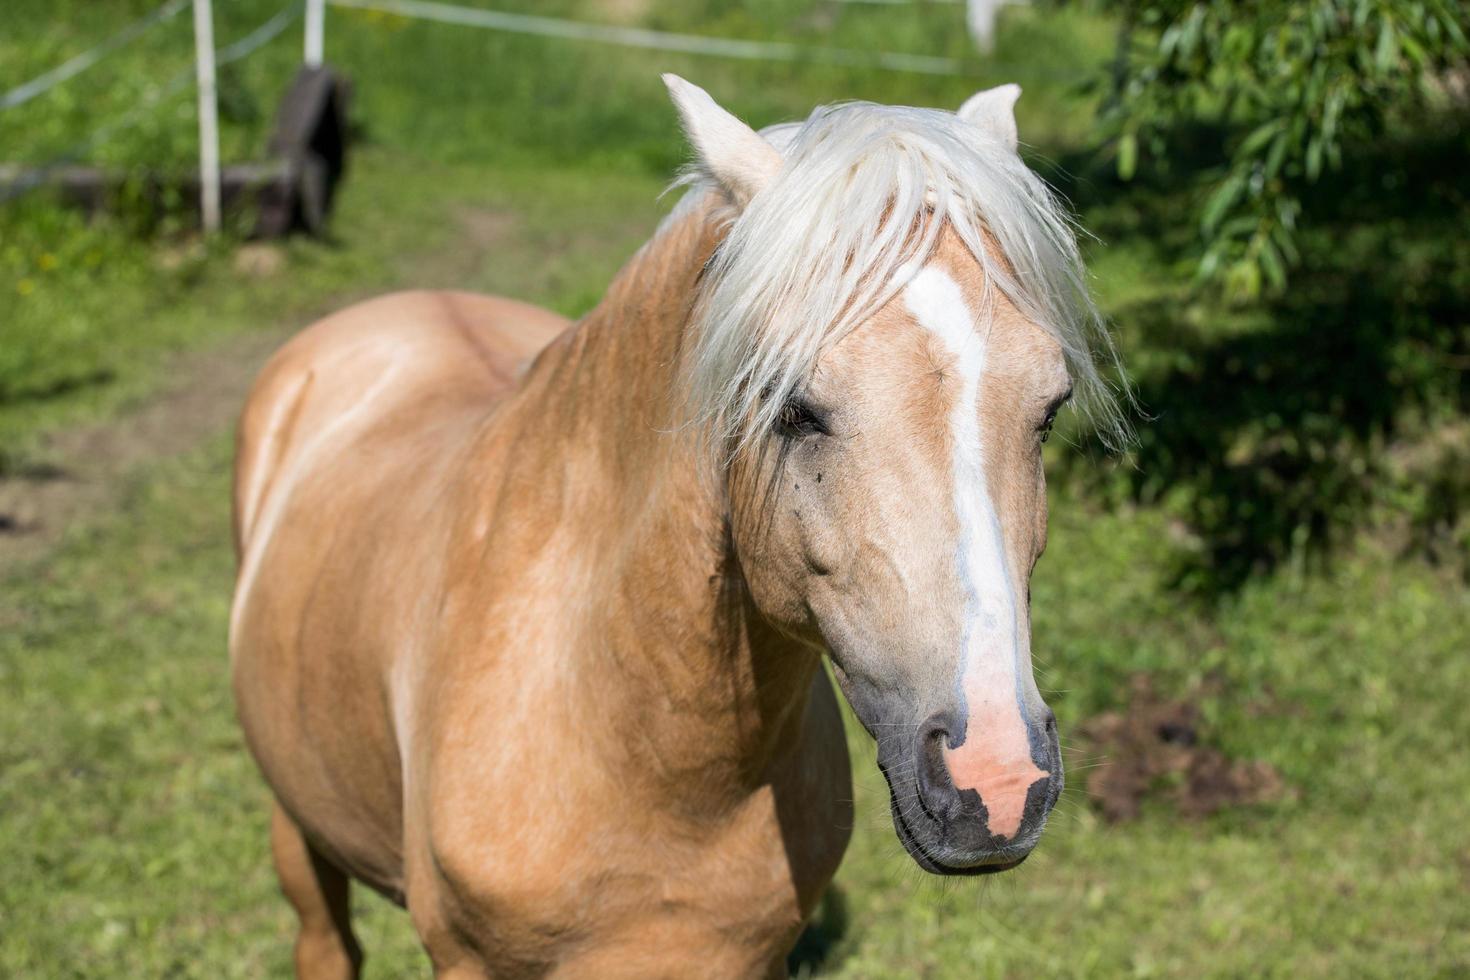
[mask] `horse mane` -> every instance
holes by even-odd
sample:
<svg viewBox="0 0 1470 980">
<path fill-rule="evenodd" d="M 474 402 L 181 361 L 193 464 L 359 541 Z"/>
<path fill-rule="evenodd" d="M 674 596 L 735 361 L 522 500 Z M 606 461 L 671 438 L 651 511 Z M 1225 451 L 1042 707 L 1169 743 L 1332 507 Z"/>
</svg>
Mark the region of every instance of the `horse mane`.
<svg viewBox="0 0 1470 980">
<path fill-rule="evenodd" d="M 780 172 L 740 211 L 716 203 L 724 198 L 713 177 L 696 163 L 674 183 L 691 185 L 670 220 L 704 207 L 730 227 L 704 270 L 684 372 L 691 417 L 708 425 L 714 443 L 739 449 L 772 424 L 786 399 L 809 378 L 821 351 L 891 300 L 929 255 L 945 225 L 952 227 L 982 267 L 987 298 L 998 288 L 1029 319 L 1048 331 L 1062 347 L 1074 383 L 1075 403 L 1111 447 L 1122 447 L 1129 436 L 1118 393 L 1128 393 L 1119 370 L 1117 388 L 1103 377 L 1100 364 L 1118 366 L 1115 347 L 1089 291 L 1071 220 L 1043 180 L 1029 169 L 1014 150 L 975 125 L 945 111 L 856 102 L 818 107 L 805 122 L 771 126 L 761 132 L 785 158 Z M 987 234 L 1004 259 L 984 247 Z"/>
</svg>

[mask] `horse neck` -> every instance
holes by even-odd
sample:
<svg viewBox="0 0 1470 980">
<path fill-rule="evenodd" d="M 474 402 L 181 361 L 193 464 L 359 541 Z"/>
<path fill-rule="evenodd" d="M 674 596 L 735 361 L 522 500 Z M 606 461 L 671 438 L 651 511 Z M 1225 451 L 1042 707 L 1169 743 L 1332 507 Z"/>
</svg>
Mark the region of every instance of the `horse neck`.
<svg viewBox="0 0 1470 980">
<path fill-rule="evenodd" d="M 719 240 L 719 223 L 702 207 L 671 219 L 614 280 L 602 302 L 535 367 L 528 389 L 543 431 L 564 431 L 572 438 L 553 474 L 563 479 L 563 500 L 576 500 L 573 522 L 588 594 L 577 598 L 587 611 L 577 652 L 578 699 L 617 732 L 638 732 L 637 738 L 609 739 L 608 750 L 624 756 L 619 762 L 667 800 L 666 783 L 679 783 L 680 805 L 709 808 L 734 803 L 768 778 L 771 768 L 795 748 L 819 656 L 769 627 L 749 598 L 728 534 L 728 508 L 717 464 L 683 420 L 678 373 L 701 270 Z M 689 793 L 689 774 L 696 772 L 703 796 Z"/>
</svg>

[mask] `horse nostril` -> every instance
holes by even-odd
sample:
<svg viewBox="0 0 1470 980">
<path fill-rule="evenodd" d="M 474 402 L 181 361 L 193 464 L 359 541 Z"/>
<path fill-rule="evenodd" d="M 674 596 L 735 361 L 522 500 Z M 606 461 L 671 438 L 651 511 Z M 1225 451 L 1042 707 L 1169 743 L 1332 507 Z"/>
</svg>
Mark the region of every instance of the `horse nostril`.
<svg viewBox="0 0 1470 980">
<path fill-rule="evenodd" d="M 955 747 L 952 733 L 955 727 L 951 717 L 946 713 L 941 712 L 930 716 L 920 727 L 919 736 L 921 743 L 921 750 L 926 757 L 932 754 L 941 765 L 943 750 Z"/>
<path fill-rule="evenodd" d="M 945 759 L 945 751 L 953 747 L 953 733 L 956 727 L 951 716 L 941 712 L 930 716 L 918 729 L 916 751 L 919 805 L 931 818 L 942 821 L 950 819 L 959 802 L 958 794 Z"/>
</svg>

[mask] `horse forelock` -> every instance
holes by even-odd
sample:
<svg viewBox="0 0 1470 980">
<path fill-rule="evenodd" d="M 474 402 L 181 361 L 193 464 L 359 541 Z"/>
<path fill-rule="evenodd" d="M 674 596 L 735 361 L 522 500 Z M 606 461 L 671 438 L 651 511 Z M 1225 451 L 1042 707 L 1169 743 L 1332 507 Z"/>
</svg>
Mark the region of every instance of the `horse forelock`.
<svg viewBox="0 0 1470 980">
<path fill-rule="evenodd" d="M 728 226 L 700 281 L 692 336 L 683 368 L 689 418 L 709 429 L 712 444 L 740 447 L 770 427 L 785 400 L 810 376 L 822 351 L 893 298 L 933 250 L 944 227 L 953 229 L 978 264 L 986 292 L 995 289 L 1060 343 L 1077 392 L 1076 402 L 1111 446 L 1125 443 L 1128 433 L 1117 390 L 1103 375 L 1117 354 L 1088 289 L 1073 222 L 1047 185 L 1008 146 L 950 112 L 862 103 L 818 107 L 804 123 L 772 126 L 762 132 L 785 158 L 780 172 L 740 211 L 723 200 L 711 176 L 694 169 L 679 180 L 691 187 L 670 218 L 670 223 L 702 209 L 709 220 Z"/>
</svg>

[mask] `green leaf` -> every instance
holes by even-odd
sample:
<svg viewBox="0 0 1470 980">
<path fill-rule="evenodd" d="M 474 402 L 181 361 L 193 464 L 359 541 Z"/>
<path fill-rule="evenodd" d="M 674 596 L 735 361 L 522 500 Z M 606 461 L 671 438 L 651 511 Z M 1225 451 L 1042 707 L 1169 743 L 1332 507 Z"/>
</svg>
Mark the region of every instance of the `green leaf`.
<svg viewBox="0 0 1470 980">
<path fill-rule="evenodd" d="M 1374 62 L 1379 71 L 1387 73 L 1394 65 L 1398 56 L 1398 46 L 1396 38 L 1396 32 L 1391 19 L 1385 17 L 1380 28 L 1379 34 L 1374 56 Z"/>
<path fill-rule="evenodd" d="M 1117 172 L 1120 179 L 1127 181 L 1133 178 L 1136 171 L 1138 144 L 1137 135 L 1131 131 L 1124 134 L 1119 140 L 1117 154 Z"/>
<path fill-rule="evenodd" d="M 1422 66 L 1427 60 L 1427 54 L 1425 49 L 1411 34 L 1402 34 L 1400 40 L 1400 45 L 1406 58 L 1416 66 Z"/>
<path fill-rule="evenodd" d="M 1253 300 L 1259 296 L 1261 283 L 1261 270 L 1258 263 L 1244 258 L 1232 264 L 1226 274 L 1226 289 L 1233 299 L 1240 301 Z"/>
<path fill-rule="evenodd" d="M 1201 226 L 1207 234 L 1215 230 L 1224 216 L 1239 198 L 1245 186 L 1245 174 L 1236 170 L 1215 191 L 1208 199 L 1201 215 Z"/>
<path fill-rule="evenodd" d="M 1283 127 L 1280 119 L 1273 118 L 1260 125 L 1249 134 L 1241 143 L 1239 153 L 1245 155 L 1254 155 Z"/>
<path fill-rule="evenodd" d="M 1265 163 L 1265 172 L 1268 177 L 1273 178 L 1279 173 L 1288 148 L 1288 143 L 1284 132 L 1274 140 L 1268 153 Z"/>
<path fill-rule="evenodd" d="M 1263 238 L 1259 240 L 1258 259 L 1261 269 L 1274 288 L 1279 289 L 1284 288 L 1286 281 L 1286 272 L 1281 256 L 1274 245 L 1267 239 Z"/>
</svg>

